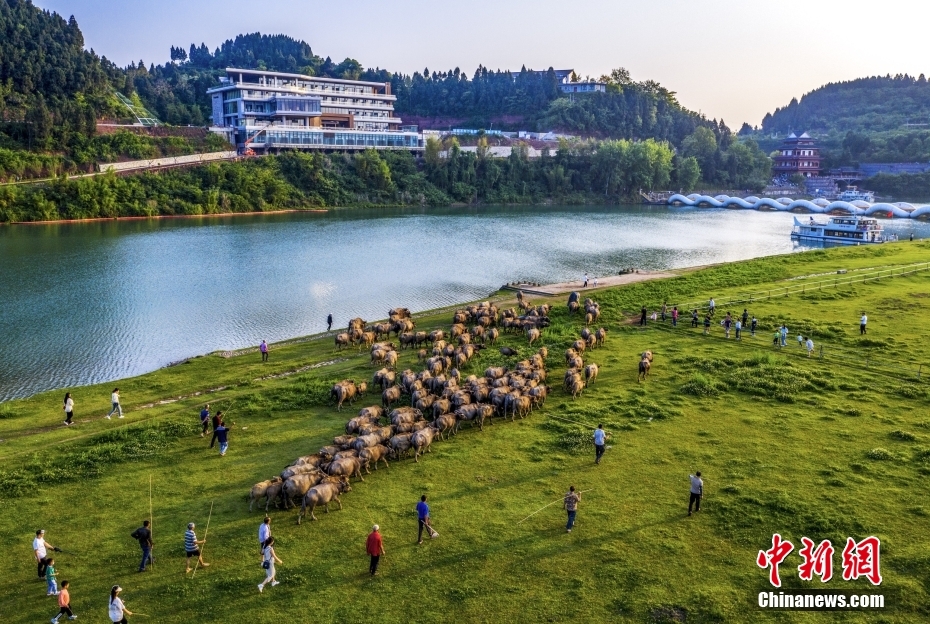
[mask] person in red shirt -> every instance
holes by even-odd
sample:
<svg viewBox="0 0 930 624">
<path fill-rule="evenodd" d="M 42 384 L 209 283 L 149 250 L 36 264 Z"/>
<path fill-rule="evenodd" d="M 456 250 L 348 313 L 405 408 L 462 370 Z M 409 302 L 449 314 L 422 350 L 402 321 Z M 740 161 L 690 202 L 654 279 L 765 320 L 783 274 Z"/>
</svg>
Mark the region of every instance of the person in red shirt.
<svg viewBox="0 0 930 624">
<path fill-rule="evenodd" d="M 366 546 L 366 550 L 370 557 L 370 567 L 369 569 L 371 576 L 375 576 L 378 567 L 380 556 L 385 554 L 382 537 L 379 531 L 379 525 L 375 524 L 367 539 Z"/>
</svg>

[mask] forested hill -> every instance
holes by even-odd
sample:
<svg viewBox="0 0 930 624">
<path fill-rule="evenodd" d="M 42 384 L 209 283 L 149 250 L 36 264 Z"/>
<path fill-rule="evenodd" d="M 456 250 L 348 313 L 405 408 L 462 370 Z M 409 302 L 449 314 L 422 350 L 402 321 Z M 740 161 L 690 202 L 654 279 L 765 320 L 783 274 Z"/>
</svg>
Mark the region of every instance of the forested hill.
<svg viewBox="0 0 930 624">
<path fill-rule="evenodd" d="M 38 9 L 28 0 L 0 0 L 0 133 L 38 148 L 64 142 L 73 134 L 86 134 L 93 131 L 96 117 L 107 113 L 110 105 L 109 84 L 120 75 L 120 70 L 91 51 L 85 51 L 83 36 L 73 16 L 67 21 L 59 15 Z"/>
<path fill-rule="evenodd" d="M 930 85 L 923 74 L 916 78 L 905 75 L 863 78 L 844 82 L 827 84 L 804 95 L 800 101 L 794 99 L 786 106 L 766 115 L 762 122 L 762 130 L 766 133 L 777 133 L 783 135 L 800 129 L 819 134 L 855 132 L 882 132 L 900 130 L 908 128 L 907 124 L 930 123 Z"/>
</svg>

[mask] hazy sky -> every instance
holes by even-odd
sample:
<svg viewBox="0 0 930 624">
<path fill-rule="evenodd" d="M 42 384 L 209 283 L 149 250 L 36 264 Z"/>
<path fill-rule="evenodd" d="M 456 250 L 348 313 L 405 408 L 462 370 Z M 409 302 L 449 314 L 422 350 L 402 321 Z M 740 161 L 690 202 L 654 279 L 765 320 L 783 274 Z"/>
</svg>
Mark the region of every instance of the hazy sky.
<svg viewBox="0 0 930 624">
<path fill-rule="evenodd" d="M 930 74 L 930 48 L 926 29 L 930 13 L 928 0 L 618 0 L 473 0 L 465 3 L 436 0 L 359 0 L 286 2 L 263 0 L 35 0 L 37 5 L 77 19 L 88 47 L 121 65 L 140 60 L 159 63 L 169 60 L 169 47 L 205 43 L 212 50 L 224 40 L 246 32 L 283 33 L 308 42 L 316 54 L 339 61 L 350 55 L 363 64 L 408 73 L 428 67 L 432 71 L 460 68 L 471 75 L 479 63 L 494 69 L 573 68 L 582 75 L 598 76 L 619 65 L 627 68 L 635 80 L 655 79 L 674 92 L 685 106 L 738 128 L 744 120 L 757 125 L 765 113 L 827 82 L 885 73 Z"/>
</svg>

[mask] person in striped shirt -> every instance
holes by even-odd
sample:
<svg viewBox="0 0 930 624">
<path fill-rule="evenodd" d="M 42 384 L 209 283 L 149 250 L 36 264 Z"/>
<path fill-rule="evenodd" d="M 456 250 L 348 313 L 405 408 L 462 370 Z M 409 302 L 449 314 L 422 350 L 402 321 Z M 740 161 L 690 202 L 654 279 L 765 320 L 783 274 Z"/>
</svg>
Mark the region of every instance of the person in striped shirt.
<svg viewBox="0 0 930 624">
<path fill-rule="evenodd" d="M 207 567 L 211 564 L 203 562 L 202 555 L 199 546 L 204 544 L 206 540 L 198 540 L 194 529 L 196 524 L 192 522 L 188 524 L 188 528 L 185 534 L 185 548 L 187 556 L 186 567 L 186 573 L 191 573 L 191 566 L 190 564 L 191 558 L 196 557 L 200 566 Z"/>
</svg>

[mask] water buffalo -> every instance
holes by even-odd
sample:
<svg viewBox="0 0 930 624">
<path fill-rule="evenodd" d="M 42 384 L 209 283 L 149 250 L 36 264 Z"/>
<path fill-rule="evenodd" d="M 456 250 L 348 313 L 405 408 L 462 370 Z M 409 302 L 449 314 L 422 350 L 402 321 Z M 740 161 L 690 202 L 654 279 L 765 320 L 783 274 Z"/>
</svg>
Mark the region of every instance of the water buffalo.
<svg viewBox="0 0 930 624">
<path fill-rule="evenodd" d="M 387 445 L 390 449 L 392 457 L 398 458 L 407 453 L 411 447 L 411 438 L 413 434 L 409 433 L 404 434 L 399 434 L 392 437 L 389 441 Z"/>
<path fill-rule="evenodd" d="M 285 509 L 295 506 L 294 501 L 299 497 L 303 497 L 311 487 L 315 486 L 325 477 L 321 471 L 312 473 L 296 475 L 284 481 L 282 491 Z"/>
<path fill-rule="evenodd" d="M 418 457 L 421 452 L 430 452 L 430 446 L 436 434 L 436 430 L 430 427 L 427 427 L 413 433 L 411 437 L 411 444 L 415 451 L 415 462 L 418 462 Z"/>
<path fill-rule="evenodd" d="M 249 498 L 249 511 L 252 512 L 253 502 L 262 497 L 266 497 L 266 511 L 267 513 L 270 502 L 274 499 L 276 507 L 278 506 L 277 499 L 280 495 L 283 487 L 284 480 L 280 477 L 275 476 L 271 479 L 255 484 L 250 491 Z"/>
<path fill-rule="evenodd" d="M 598 375 L 599 369 L 596 364 L 591 364 L 584 367 L 584 372 L 585 380 L 587 385 L 592 385 L 595 381 Z"/>
<path fill-rule="evenodd" d="M 364 479 L 361 473 L 361 461 L 356 457 L 342 457 L 338 459 L 335 459 L 327 466 L 326 471 L 330 476 L 347 476 L 345 477 L 358 476 L 363 482 Z"/>
<path fill-rule="evenodd" d="M 329 502 L 336 501 L 341 511 L 342 505 L 338 495 L 352 490 L 347 477 L 343 477 L 337 480 L 328 480 L 317 485 L 308 490 L 303 499 L 303 503 L 297 519 L 298 526 L 308 506 L 309 507 L 311 520 L 317 520 L 314 514 L 315 506 L 324 505 L 327 514 Z"/>
<path fill-rule="evenodd" d="M 387 457 L 391 451 L 383 443 L 360 450 L 359 458 L 365 468 L 367 474 L 370 474 L 370 467 L 373 463 L 375 470 L 378 470 L 377 463 L 382 460 L 389 469 Z"/>
<path fill-rule="evenodd" d="M 358 394 L 358 388 L 353 380 L 343 380 L 332 387 L 330 394 L 330 396 L 336 400 L 337 404 L 337 410 L 341 411 L 342 404 L 347 400 L 351 404 Z"/>
<path fill-rule="evenodd" d="M 384 390 L 382 394 L 382 403 L 384 407 L 389 408 L 393 402 L 394 403 L 400 400 L 401 396 L 401 389 L 397 385 Z"/>
<path fill-rule="evenodd" d="M 431 425 L 437 432 L 441 439 L 445 439 L 444 433 L 451 431 L 453 435 L 457 432 L 455 431 L 458 420 L 455 415 L 456 414 L 446 413 L 438 416 L 434 419 Z"/>
</svg>

